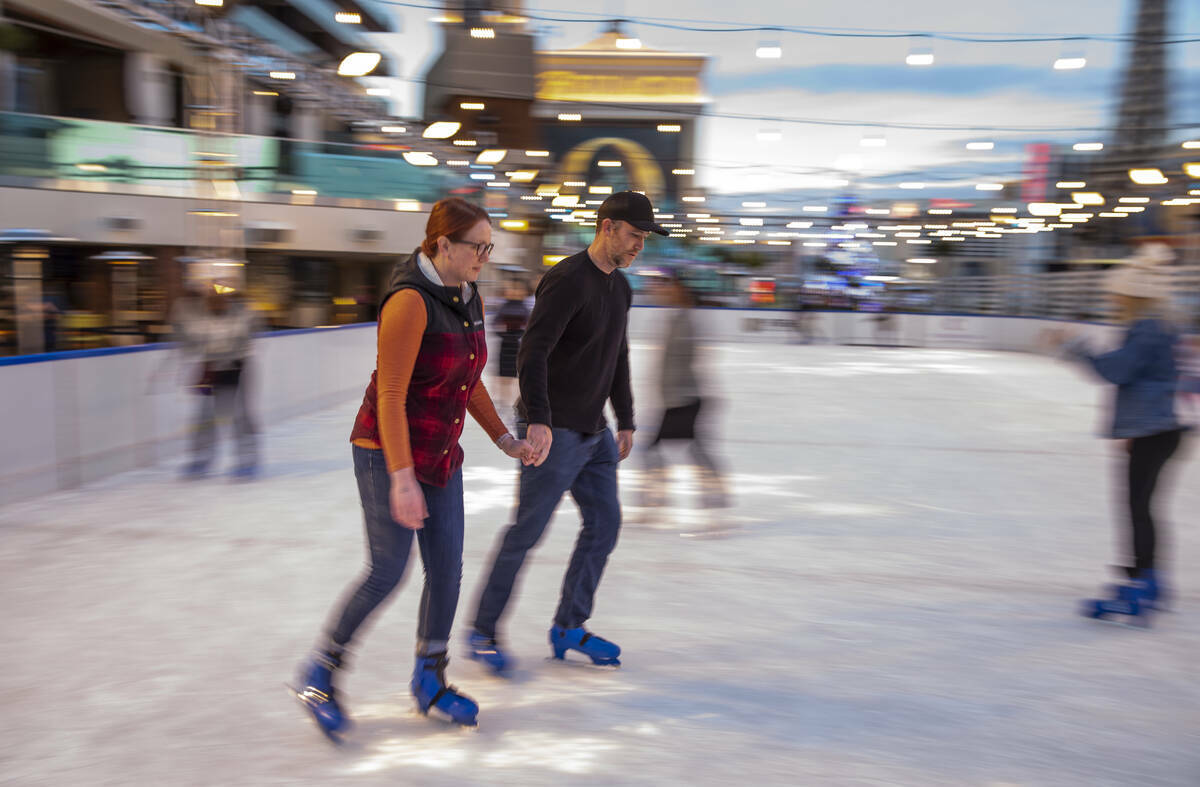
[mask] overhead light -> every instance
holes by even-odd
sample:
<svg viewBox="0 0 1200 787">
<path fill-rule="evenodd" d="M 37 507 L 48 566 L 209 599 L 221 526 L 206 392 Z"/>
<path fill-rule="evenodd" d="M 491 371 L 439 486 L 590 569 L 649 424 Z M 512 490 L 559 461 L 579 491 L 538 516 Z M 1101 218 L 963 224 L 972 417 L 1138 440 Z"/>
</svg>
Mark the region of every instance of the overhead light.
<svg viewBox="0 0 1200 787">
<path fill-rule="evenodd" d="M 318 194 L 317 190 L 311 189 L 292 189 L 291 192 L 293 195 L 300 196 L 315 196 Z"/>
<path fill-rule="evenodd" d="M 886 146 L 887 142 L 886 138 L 881 136 L 865 136 L 860 139 L 860 146 L 865 147 L 882 147 Z"/>
<path fill-rule="evenodd" d="M 372 87 L 366 89 L 365 94 L 376 97 L 387 97 L 391 95 L 391 92 L 389 88 L 381 87 Z"/>
<path fill-rule="evenodd" d="M 1081 205 L 1103 205 L 1105 201 L 1104 197 L 1099 192 L 1072 192 L 1072 199 L 1077 203 Z"/>
<path fill-rule="evenodd" d="M 341 61 L 337 71 L 338 76 L 351 77 L 361 77 L 370 73 L 378 66 L 382 59 L 382 55 L 377 52 L 352 52 Z"/>
<path fill-rule="evenodd" d="M 530 182 L 538 175 L 538 170 L 516 170 L 506 173 L 509 179 L 513 182 Z"/>
<path fill-rule="evenodd" d="M 636 50 L 642 48 L 642 43 L 638 38 L 622 37 L 616 40 L 615 44 L 618 49 L 629 50 Z"/>
<path fill-rule="evenodd" d="M 802 211 L 809 212 L 825 212 L 828 210 L 827 206 L 806 205 L 802 207 Z"/>
<path fill-rule="evenodd" d="M 695 169 L 685 168 L 677 168 L 672 170 L 672 174 L 681 176 L 684 175 L 695 175 Z"/>
<path fill-rule="evenodd" d="M 460 147 L 473 147 L 477 145 L 477 140 L 473 139 L 456 139 L 452 141 L 453 145 Z"/>
<path fill-rule="evenodd" d="M 922 182 L 902 182 L 899 184 L 899 188 L 904 189 L 908 189 L 915 190 L 924 189 L 926 185 Z"/>
<path fill-rule="evenodd" d="M 567 188 L 578 187 L 584 187 L 587 185 L 585 181 L 564 181 L 562 185 Z"/>
<path fill-rule="evenodd" d="M 75 165 L 77 169 L 87 172 L 103 172 L 107 171 L 107 167 L 105 165 L 93 163 L 79 163 Z"/>
<path fill-rule="evenodd" d="M 705 202 L 705 197 L 701 196 L 684 196 L 680 199 L 684 202 Z"/>
<path fill-rule="evenodd" d="M 526 150 L 524 154 L 528 157 L 547 157 L 550 155 L 548 150 Z"/>
<path fill-rule="evenodd" d="M 1087 63 L 1086 57 L 1060 57 L 1055 60 L 1053 67 L 1056 70 L 1075 70 L 1084 68 Z"/>
<path fill-rule="evenodd" d="M 476 163 L 481 164 L 497 164 L 504 160 L 507 154 L 507 149 L 485 149 L 480 152 L 476 158 Z"/>
<path fill-rule="evenodd" d="M 436 158 L 428 152 L 416 151 L 403 151 L 402 156 L 407 163 L 414 166 L 436 166 L 438 162 Z"/>
<path fill-rule="evenodd" d="M 413 212 L 418 211 L 422 208 L 418 201 L 410 199 L 399 199 L 394 201 L 394 209 L 398 211 L 404 211 Z"/>
<path fill-rule="evenodd" d="M 470 173 L 469 177 L 474 180 L 487 181 L 495 180 L 495 174 L 492 172 L 476 172 Z"/>
<path fill-rule="evenodd" d="M 460 102 L 460 110 L 477 111 L 485 109 L 485 104 L 481 102 Z"/>
<path fill-rule="evenodd" d="M 461 127 L 461 123 L 454 121 L 437 121 L 427 126 L 423 132 L 422 136 L 426 138 L 437 139 L 445 139 L 453 136 L 458 132 Z"/>
<path fill-rule="evenodd" d="M 446 160 L 445 163 L 447 166 L 456 167 L 464 167 L 469 166 L 471 162 L 467 160 Z"/>
<path fill-rule="evenodd" d="M 554 207 L 573 207 L 577 205 L 579 201 L 577 195 L 561 195 L 553 198 L 551 204 Z"/>
<path fill-rule="evenodd" d="M 477 39 L 495 39 L 495 32 L 494 28 L 480 27 L 470 29 L 470 37 Z"/>
<path fill-rule="evenodd" d="M 279 95 L 278 91 L 264 90 L 254 90 L 252 95 L 259 96 L 275 97 Z"/>
<path fill-rule="evenodd" d="M 934 264 L 938 261 L 933 258 L 921 258 L 910 258 L 905 261 L 912 264 Z"/>
<path fill-rule="evenodd" d="M 1135 183 L 1142 185 L 1158 185 L 1167 183 L 1168 181 L 1159 168 L 1135 168 L 1129 170 L 1128 174 L 1131 180 Z"/>
<path fill-rule="evenodd" d="M 199 6 L 212 7 L 223 7 L 223 0 L 195 0 L 195 4 Z"/>
<path fill-rule="evenodd" d="M 776 43 L 772 43 L 764 42 L 757 47 L 755 53 L 756 57 L 762 59 L 778 59 L 782 57 L 782 48 Z"/>
<path fill-rule="evenodd" d="M 975 189 L 981 191 L 998 191 L 1003 190 L 1004 186 L 1000 183 L 981 183 L 976 184 Z"/>
<path fill-rule="evenodd" d="M 744 217 L 739 219 L 739 223 L 743 226 L 763 226 L 763 218 L 754 218 Z"/>
<path fill-rule="evenodd" d="M 1055 203 L 1038 203 L 1036 202 L 1027 204 L 1027 209 L 1030 214 L 1034 216 L 1038 216 L 1047 217 L 1060 215 L 1062 211 L 1062 206 Z"/>
<path fill-rule="evenodd" d="M 557 120 L 565 122 L 576 122 L 581 121 L 582 118 L 580 114 L 576 113 L 558 113 Z"/>
<path fill-rule="evenodd" d="M 381 127 L 381 133 L 397 134 L 401 134 L 406 132 L 406 127 L 402 126 L 394 126 L 389 125 Z"/>
<path fill-rule="evenodd" d="M 966 149 L 971 150 L 991 150 L 995 148 L 995 143 L 990 141 L 974 141 L 966 143 Z"/>
<path fill-rule="evenodd" d="M 295 80 L 296 76 L 295 72 L 287 71 L 271 71 L 269 74 L 270 78 L 278 80 Z"/>
<path fill-rule="evenodd" d="M 766 208 L 766 202 L 760 201 L 745 201 L 741 203 L 742 207 L 749 208 Z"/>
<path fill-rule="evenodd" d="M 928 214 L 933 215 L 953 215 L 953 209 L 937 208 L 932 208 L 927 211 Z"/>
<path fill-rule="evenodd" d="M 361 24 L 362 21 L 360 13 L 350 12 L 337 12 L 334 16 L 336 22 L 346 24 Z"/>
<path fill-rule="evenodd" d="M 622 167 L 622 162 L 618 160 L 598 160 L 596 165 L 600 167 L 611 168 Z"/>
<path fill-rule="evenodd" d="M 1073 144 L 1073 150 L 1078 151 L 1098 151 L 1103 149 L 1104 147 L 1103 143 L 1097 142 L 1084 142 L 1080 143 Z"/>
<path fill-rule="evenodd" d="M 905 64 L 912 66 L 926 66 L 934 64 L 934 54 L 927 52 L 923 53 L 911 53 L 906 56 Z"/>
<path fill-rule="evenodd" d="M 657 131 L 667 133 L 677 133 L 681 131 L 681 125 L 677 124 L 657 124 Z"/>
<path fill-rule="evenodd" d="M 511 231 L 526 231 L 529 227 L 529 221 L 522 219 L 505 219 L 500 222 L 500 228 Z"/>
<path fill-rule="evenodd" d="M 1063 189 L 1081 189 L 1086 187 L 1086 182 L 1082 181 L 1060 181 L 1056 183 L 1056 188 Z"/>
<path fill-rule="evenodd" d="M 1187 162 L 1189 163 L 1184 163 L 1182 167 L 1184 172 L 1188 177 L 1195 178 L 1200 178 L 1200 162 Z"/>
<path fill-rule="evenodd" d="M 1150 201 L 1150 197 L 1122 197 L 1117 200 L 1121 203 L 1140 204 L 1148 203 Z"/>
<path fill-rule="evenodd" d="M 613 187 L 609 185 L 593 185 L 588 188 L 590 194 L 612 194 Z"/>
<path fill-rule="evenodd" d="M 1125 214 L 1145 212 L 1145 207 L 1141 206 L 1119 206 L 1114 209 L 1114 212 L 1127 213 Z"/>
<path fill-rule="evenodd" d="M 1181 143 L 1181 147 L 1185 149 L 1200 149 L 1200 140 L 1188 140 Z"/>
</svg>

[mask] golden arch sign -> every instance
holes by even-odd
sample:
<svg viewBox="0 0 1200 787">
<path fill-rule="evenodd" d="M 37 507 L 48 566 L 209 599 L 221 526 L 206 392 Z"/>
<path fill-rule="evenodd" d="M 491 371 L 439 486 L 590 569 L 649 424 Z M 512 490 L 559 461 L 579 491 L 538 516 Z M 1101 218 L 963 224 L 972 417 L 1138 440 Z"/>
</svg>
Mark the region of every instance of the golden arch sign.
<svg viewBox="0 0 1200 787">
<path fill-rule="evenodd" d="M 563 157 L 560 172 L 560 182 L 585 180 L 592 162 L 598 152 L 606 147 L 616 148 L 628 169 L 631 189 L 645 192 L 655 202 L 664 195 L 664 177 L 658 162 L 650 151 L 640 144 L 630 139 L 615 137 L 596 137 L 576 146 Z"/>
</svg>

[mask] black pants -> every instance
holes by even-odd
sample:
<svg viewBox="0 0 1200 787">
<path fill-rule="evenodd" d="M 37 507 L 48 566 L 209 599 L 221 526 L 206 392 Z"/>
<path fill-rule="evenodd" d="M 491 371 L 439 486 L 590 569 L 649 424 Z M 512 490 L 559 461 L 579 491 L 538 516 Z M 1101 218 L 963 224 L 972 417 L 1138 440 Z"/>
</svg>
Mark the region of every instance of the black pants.
<svg viewBox="0 0 1200 787">
<path fill-rule="evenodd" d="M 1129 445 L 1128 488 L 1134 569 L 1136 573 L 1155 568 L 1155 554 L 1157 542 L 1156 528 L 1151 509 L 1153 494 L 1161 472 L 1181 443 L 1182 430 L 1174 430 L 1132 439 Z"/>
</svg>

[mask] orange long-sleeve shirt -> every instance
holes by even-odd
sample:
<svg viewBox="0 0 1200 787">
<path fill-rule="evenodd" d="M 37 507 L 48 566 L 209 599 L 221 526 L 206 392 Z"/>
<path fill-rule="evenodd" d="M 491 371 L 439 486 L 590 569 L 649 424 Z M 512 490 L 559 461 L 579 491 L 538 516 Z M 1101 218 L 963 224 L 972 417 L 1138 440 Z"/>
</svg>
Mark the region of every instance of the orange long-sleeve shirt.
<svg viewBox="0 0 1200 787">
<path fill-rule="evenodd" d="M 389 297 L 379 317 L 377 364 L 377 407 L 380 443 L 366 438 L 354 439 L 353 444 L 370 449 L 383 449 L 389 473 L 413 466 L 406 409 L 408 389 L 427 322 L 427 313 L 423 298 L 415 289 L 404 289 Z M 497 441 L 508 431 L 499 416 L 484 384 L 481 379 L 473 388 L 466 409 L 493 441 Z"/>
</svg>

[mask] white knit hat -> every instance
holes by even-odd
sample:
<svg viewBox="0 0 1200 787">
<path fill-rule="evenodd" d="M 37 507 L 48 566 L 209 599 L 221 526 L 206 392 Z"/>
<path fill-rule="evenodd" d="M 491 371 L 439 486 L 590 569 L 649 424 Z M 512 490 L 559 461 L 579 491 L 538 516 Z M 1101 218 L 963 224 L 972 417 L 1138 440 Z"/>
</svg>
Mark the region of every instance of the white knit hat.
<svg viewBox="0 0 1200 787">
<path fill-rule="evenodd" d="M 1169 270 L 1167 268 L 1174 258 L 1174 254 L 1169 246 L 1158 242 L 1152 242 L 1143 245 L 1119 267 L 1109 272 L 1105 280 L 1105 289 L 1108 293 L 1148 299 L 1167 299 L 1171 294 Z"/>
</svg>

